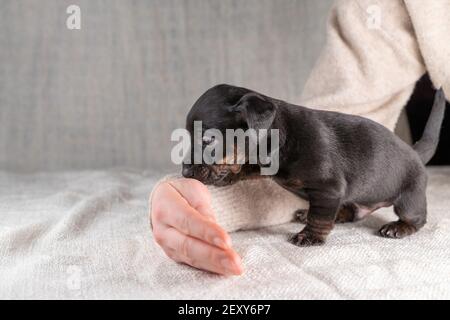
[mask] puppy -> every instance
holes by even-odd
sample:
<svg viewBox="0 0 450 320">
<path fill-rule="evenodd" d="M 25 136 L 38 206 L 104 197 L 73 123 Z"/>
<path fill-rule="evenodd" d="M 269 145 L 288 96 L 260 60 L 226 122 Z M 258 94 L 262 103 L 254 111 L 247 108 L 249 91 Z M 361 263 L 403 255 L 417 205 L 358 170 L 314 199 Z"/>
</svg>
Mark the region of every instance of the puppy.
<svg viewBox="0 0 450 320">
<path fill-rule="evenodd" d="M 193 135 L 193 121 L 202 121 L 203 130 L 214 128 L 223 132 L 227 129 L 279 129 L 279 170 L 272 178 L 281 186 L 299 196 L 308 200 L 310 204 L 304 228 L 290 240 L 297 246 L 319 245 L 324 243 L 336 222 L 352 222 L 363 218 L 380 208 L 393 205 L 398 220 L 385 225 L 378 231 L 381 236 L 391 238 L 401 238 L 413 234 L 425 225 L 427 216 L 426 191 L 427 178 L 425 166 L 436 151 L 445 110 L 445 97 L 442 89 L 437 92 L 431 114 L 421 139 L 412 148 L 380 124 L 362 117 L 334 112 L 314 110 L 275 99 L 244 88 L 227 85 L 219 85 L 210 89 L 195 102 L 187 117 L 187 130 Z M 243 179 L 259 176 L 259 164 L 210 164 L 183 164 L 182 176 L 199 180 L 204 183 L 220 186 L 232 184 Z"/>
</svg>

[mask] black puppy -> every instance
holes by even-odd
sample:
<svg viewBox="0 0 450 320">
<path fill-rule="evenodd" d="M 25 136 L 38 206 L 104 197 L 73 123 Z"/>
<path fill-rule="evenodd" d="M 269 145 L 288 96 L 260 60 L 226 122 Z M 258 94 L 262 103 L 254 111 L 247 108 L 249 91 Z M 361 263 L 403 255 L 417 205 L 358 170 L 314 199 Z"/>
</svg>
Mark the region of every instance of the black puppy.
<svg viewBox="0 0 450 320">
<path fill-rule="evenodd" d="M 413 234 L 425 225 L 427 213 L 426 194 L 427 177 L 424 165 L 430 160 L 436 149 L 445 109 L 445 97 L 442 89 L 437 92 L 434 104 L 422 138 L 412 148 L 383 126 L 366 118 L 334 112 L 313 110 L 268 97 L 245 88 L 226 85 L 219 85 L 210 89 L 197 100 L 187 116 L 187 128 L 192 135 L 194 120 L 202 121 L 204 130 L 214 128 L 223 132 L 227 129 L 279 129 L 279 172 L 272 177 L 278 184 L 296 194 L 309 200 L 310 204 L 304 229 L 291 239 L 294 244 L 301 246 L 322 244 L 336 222 L 349 222 L 361 219 L 379 208 L 393 205 L 399 220 L 385 225 L 378 231 L 383 237 L 400 238 Z M 258 165 L 229 165 L 183 164 L 183 176 L 197 179 L 205 183 L 221 186 L 258 175 Z"/>
</svg>

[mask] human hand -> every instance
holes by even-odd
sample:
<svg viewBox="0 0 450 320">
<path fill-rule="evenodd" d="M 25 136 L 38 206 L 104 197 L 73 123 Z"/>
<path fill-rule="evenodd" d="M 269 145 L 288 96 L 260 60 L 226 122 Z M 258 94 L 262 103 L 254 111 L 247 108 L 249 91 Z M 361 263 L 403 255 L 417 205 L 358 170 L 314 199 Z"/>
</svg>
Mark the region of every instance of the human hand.
<svg viewBox="0 0 450 320">
<path fill-rule="evenodd" d="M 206 186 L 197 180 L 183 178 L 161 183 L 154 192 L 151 204 L 151 216 L 154 238 L 164 251 L 168 257 L 176 261 L 201 269 L 224 275 L 241 275 L 243 270 L 240 258 L 231 246 L 231 240 L 228 234 L 217 224 L 210 205 L 210 194 Z"/>
</svg>

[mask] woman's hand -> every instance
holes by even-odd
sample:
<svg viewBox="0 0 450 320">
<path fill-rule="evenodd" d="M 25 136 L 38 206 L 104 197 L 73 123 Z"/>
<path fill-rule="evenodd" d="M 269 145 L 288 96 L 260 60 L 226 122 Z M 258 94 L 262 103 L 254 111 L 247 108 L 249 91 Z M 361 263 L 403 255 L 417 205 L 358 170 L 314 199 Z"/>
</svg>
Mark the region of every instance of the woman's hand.
<svg viewBox="0 0 450 320">
<path fill-rule="evenodd" d="M 215 218 L 210 206 L 210 195 L 207 187 L 197 180 L 182 178 L 160 184 L 153 194 L 151 214 L 154 238 L 168 256 L 175 261 L 187 264 L 197 268 L 225 275 L 240 275 L 243 271 L 240 258 L 231 247 L 231 240 L 228 234 L 216 223 Z"/>
</svg>

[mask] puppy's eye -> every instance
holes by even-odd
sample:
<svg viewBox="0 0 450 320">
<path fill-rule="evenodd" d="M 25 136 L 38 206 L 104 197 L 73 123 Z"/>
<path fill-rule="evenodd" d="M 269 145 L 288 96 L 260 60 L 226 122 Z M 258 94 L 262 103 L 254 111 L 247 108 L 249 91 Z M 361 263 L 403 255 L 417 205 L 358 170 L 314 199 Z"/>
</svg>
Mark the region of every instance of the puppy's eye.
<svg viewBox="0 0 450 320">
<path fill-rule="evenodd" d="M 205 145 L 209 145 L 215 142 L 215 138 L 213 137 L 208 136 L 204 136 L 202 140 Z"/>
</svg>

